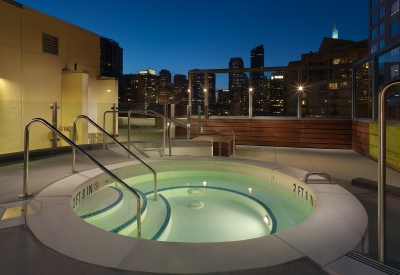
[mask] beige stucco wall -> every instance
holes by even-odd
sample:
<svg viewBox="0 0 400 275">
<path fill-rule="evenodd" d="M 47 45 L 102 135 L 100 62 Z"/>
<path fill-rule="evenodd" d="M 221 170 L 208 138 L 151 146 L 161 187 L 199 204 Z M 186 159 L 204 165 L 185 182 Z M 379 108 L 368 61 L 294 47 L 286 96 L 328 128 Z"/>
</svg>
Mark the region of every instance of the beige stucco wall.
<svg viewBox="0 0 400 275">
<path fill-rule="evenodd" d="M 93 120 L 98 120 L 98 111 L 103 111 L 105 107 L 98 108 L 96 100 L 101 100 L 100 106 L 117 102 L 117 97 L 96 96 L 99 94 L 97 80 L 100 75 L 100 37 L 96 34 L 25 6 L 13 5 L 0 0 L 0 118 L 1 122 L 0 133 L 0 154 L 23 151 L 23 135 L 26 122 L 35 117 L 45 118 L 51 124 L 52 118 L 51 102 L 57 102 L 59 106 L 57 127 L 64 127 L 71 126 L 74 117 L 81 114 L 90 115 Z M 51 131 L 36 122 L 31 126 L 30 143 L 30 149 L 47 148 L 51 147 Z M 58 37 L 59 44 L 58 55 L 47 54 L 42 52 L 42 32 Z M 87 143 L 87 127 L 84 123 L 80 123 L 80 142 Z M 74 73 L 64 73 L 75 69 L 75 65 L 77 69 Z M 64 130 L 63 134 L 70 134 Z M 60 141 L 59 145 L 66 144 Z"/>
</svg>

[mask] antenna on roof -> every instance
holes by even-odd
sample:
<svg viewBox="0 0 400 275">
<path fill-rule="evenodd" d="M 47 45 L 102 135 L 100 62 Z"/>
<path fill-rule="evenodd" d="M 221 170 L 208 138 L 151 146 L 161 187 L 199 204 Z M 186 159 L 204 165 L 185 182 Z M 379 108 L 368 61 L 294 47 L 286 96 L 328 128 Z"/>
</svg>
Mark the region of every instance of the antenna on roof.
<svg viewBox="0 0 400 275">
<path fill-rule="evenodd" d="M 334 24 L 334 28 L 332 30 L 332 38 L 334 39 L 338 39 L 338 29 L 336 27 L 336 21 Z"/>
</svg>

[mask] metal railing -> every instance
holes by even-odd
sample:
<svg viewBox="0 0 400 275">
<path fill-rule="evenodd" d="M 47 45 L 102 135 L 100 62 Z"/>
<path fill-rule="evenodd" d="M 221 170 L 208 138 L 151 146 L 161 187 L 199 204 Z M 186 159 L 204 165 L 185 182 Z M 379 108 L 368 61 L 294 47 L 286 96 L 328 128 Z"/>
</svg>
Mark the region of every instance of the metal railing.
<svg viewBox="0 0 400 275">
<path fill-rule="evenodd" d="M 222 148 L 222 139 L 221 135 L 215 134 L 204 134 L 199 131 L 192 129 L 186 125 L 184 124 L 187 124 L 175 119 L 169 118 L 156 112 L 152 110 L 130 110 L 128 116 L 128 125 L 130 122 L 130 115 L 131 113 L 135 113 L 145 115 L 150 115 L 161 118 L 164 118 L 170 122 L 170 126 L 172 122 L 187 130 L 191 131 L 200 136 L 215 136 L 219 138 L 219 156 L 221 156 Z M 171 137 L 170 132 L 168 136 L 169 140 L 169 144 L 171 144 Z M 171 156 L 171 149 L 170 147 L 169 155 Z M 129 132 L 128 130 L 128 134 L 129 136 Z M 130 128 L 129 126 L 128 129 Z M 165 152 L 165 147 L 164 150 Z"/>
<path fill-rule="evenodd" d="M 94 126 L 105 135 L 113 141 L 129 154 L 128 155 L 132 156 L 142 164 L 148 168 L 153 174 L 154 178 L 154 200 L 157 200 L 157 175 L 154 169 L 153 169 L 147 164 L 142 160 L 134 154 L 127 148 L 110 135 L 107 132 L 85 115 L 79 115 L 74 119 L 73 126 L 73 141 L 75 144 L 76 138 L 76 124 L 79 119 L 84 119 Z M 72 171 L 75 172 L 75 163 L 76 155 L 75 148 L 73 148 L 72 151 Z"/>
<path fill-rule="evenodd" d="M 125 187 L 136 197 L 137 201 L 137 237 L 140 238 L 141 236 L 141 208 L 140 201 L 141 201 L 139 193 L 132 188 L 123 181 L 109 170 L 80 148 L 72 141 L 45 120 L 41 118 L 33 118 L 27 123 L 25 127 L 24 140 L 24 160 L 23 183 L 23 194 L 19 195 L 20 198 L 28 198 L 32 196 L 28 191 L 28 187 L 29 153 L 29 130 L 32 123 L 39 122 L 48 127 L 51 131 L 59 136 L 72 147 L 82 154 L 84 156 L 112 178 Z"/>
<path fill-rule="evenodd" d="M 109 113 L 127 113 L 128 115 L 128 138 L 127 145 L 129 149 L 130 147 L 130 142 L 131 144 L 130 135 L 130 123 L 131 115 L 132 113 L 151 116 L 161 118 L 175 123 L 189 131 L 193 132 L 198 135 L 203 136 L 215 136 L 219 137 L 219 156 L 221 156 L 222 143 L 222 139 L 220 135 L 216 134 L 203 134 L 200 132 L 190 128 L 183 123 L 175 119 L 169 118 L 159 113 L 152 110 L 131 110 L 129 111 L 105 111 L 103 117 L 103 126 L 105 129 L 106 119 L 106 114 Z M 171 136 L 168 130 L 169 144 L 169 154 L 171 157 Z M 106 146 L 105 138 L 103 138 L 103 147 L 105 150 Z M 165 126 L 164 128 L 164 132 L 165 131 L 163 136 L 165 140 L 165 138 L 167 130 Z M 164 156 L 165 154 L 165 143 L 164 141 L 163 150 Z M 169 127 L 172 124 L 170 123 Z"/>
<path fill-rule="evenodd" d="M 378 95 L 378 261 L 385 264 L 386 260 L 386 101 L 386 97 L 387 93 L 392 87 L 396 86 L 400 86 L 400 81 L 394 81 L 394 82 L 387 84 L 383 89 Z"/>
<path fill-rule="evenodd" d="M 330 182 L 328 183 L 332 183 L 331 178 L 326 172 L 310 172 L 306 174 L 303 181 L 306 183 L 307 183 L 308 178 L 312 175 L 319 175 L 325 178 Z"/>
<path fill-rule="evenodd" d="M 233 141 L 233 157 L 235 157 L 236 145 L 236 143 L 235 134 L 233 130 L 221 130 L 210 127 L 204 126 L 200 126 L 201 129 L 206 129 L 218 132 L 230 132 L 232 133 Z M 198 126 L 198 124 L 192 123 L 189 124 L 191 125 Z"/>
</svg>

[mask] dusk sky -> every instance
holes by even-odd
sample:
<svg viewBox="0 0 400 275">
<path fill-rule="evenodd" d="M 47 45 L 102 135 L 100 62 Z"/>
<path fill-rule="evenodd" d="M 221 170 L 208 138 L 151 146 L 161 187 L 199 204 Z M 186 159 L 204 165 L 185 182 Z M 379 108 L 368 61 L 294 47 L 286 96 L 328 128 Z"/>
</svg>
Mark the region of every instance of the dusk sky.
<svg viewBox="0 0 400 275">
<path fill-rule="evenodd" d="M 306 1 L 292 0 L 281 1 L 259 0 L 205 0 L 201 1 L 187 0 L 154 0 L 150 1 L 122 0 L 109 1 L 101 0 L 72 0 L 68 1 L 32 0 L 19 0 L 18 2 L 117 41 L 124 50 L 124 74 L 133 73 L 150 68 L 155 69 L 158 74 L 161 69 L 167 69 L 173 74 L 187 74 L 190 69 L 205 69 L 228 68 L 230 57 L 242 57 L 245 67 L 250 67 L 250 52 L 252 48 L 264 43 L 265 57 L 265 67 L 276 66 L 286 66 L 289 61 L 299 60 L 302 53 L 318 50 L 323 37 L 331 37 L 335 21 L 339 30 L 339 38 L 357 41 L 368 38 L 368 0 L 310 0 Z M 227 77 L 217 76 L 217 88 L 227 88 Z"/>
</svg>

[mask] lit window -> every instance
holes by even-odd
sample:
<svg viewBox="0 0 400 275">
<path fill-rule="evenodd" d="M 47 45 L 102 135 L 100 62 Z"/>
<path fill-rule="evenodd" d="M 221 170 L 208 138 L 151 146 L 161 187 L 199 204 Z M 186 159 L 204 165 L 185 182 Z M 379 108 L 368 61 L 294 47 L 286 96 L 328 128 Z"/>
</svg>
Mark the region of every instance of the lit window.
<svg viewBox="0 0 400 275">
<path fill-rule="evenodd" d="M 373 40 L 377 38 L 377 28 L 373 28 L 375 29 L 372 29 L 371 34 L 371 40 Z"/>
<path fill-rule="evenodd" d="M 390 68 L 391 79 L 392 78 L 397 77 L 399 74 L 399 65 L 397 64 L 393 65 Z"/>
<path fill-rule="evenodd" d="M 379 9 L 379 18 L 383 18 L 385 14 L 385 5 L 383 4 Z"/>
<path fill-rule="evenodd" d="M 393 15 L 399 11 L 399 4 L 400 0 L 395 0 L 391 5 L 391 15 Z"/>
<path fill-rule="evenodd" d="M 385 33 L 385 22 L 382 22 L 379 26 L 379 34 L 381 35 Z"/>
<path fill-rule="evenodd" d="M 395 22 L 391 24 L 390 29 L 390 36 L 392 36 L 396 35 L 399 31 L 399 20 L 395 21 Z"/>
<path fill-rule="evenodd" d="M 329 83 L 329 88 L 330 90 L 337 89 L 337 83 Z"/>
</svg>

